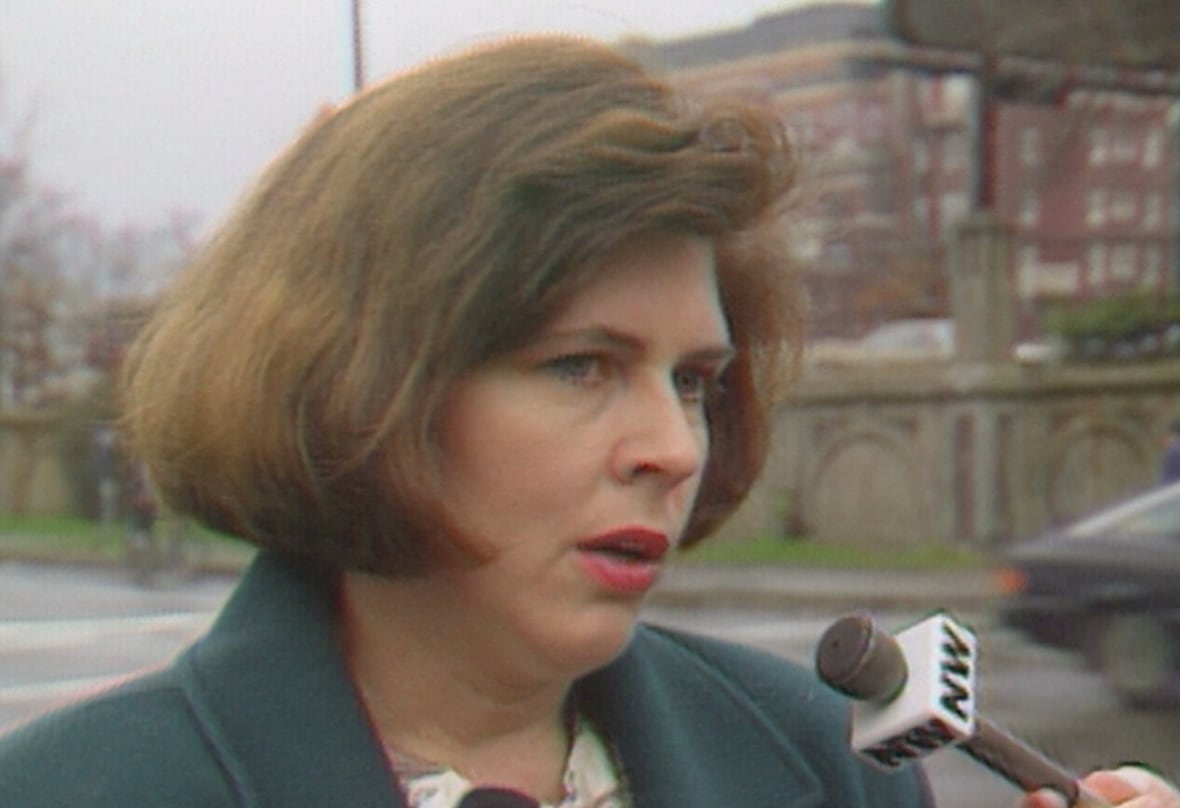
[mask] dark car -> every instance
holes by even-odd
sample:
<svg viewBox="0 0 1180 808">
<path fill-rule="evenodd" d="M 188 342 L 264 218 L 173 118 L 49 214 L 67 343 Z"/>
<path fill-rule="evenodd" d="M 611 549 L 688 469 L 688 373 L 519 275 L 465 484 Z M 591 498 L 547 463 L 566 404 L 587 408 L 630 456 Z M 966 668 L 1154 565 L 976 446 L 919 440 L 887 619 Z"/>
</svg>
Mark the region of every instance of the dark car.
<svg viewBox="0 0 1180 808">
<path fill-rule="evenodd" d="M 1003 559 L 998 581 L 1006 595 L 999 606 L 1002 621 L 1042 643 L 1079 652 L 1101 673 L 1121 700 L 1132 707 L 1177 702 L 1180 691 L 1180 482 L 1154 490 L 1013 548 Z"/>
</svg>

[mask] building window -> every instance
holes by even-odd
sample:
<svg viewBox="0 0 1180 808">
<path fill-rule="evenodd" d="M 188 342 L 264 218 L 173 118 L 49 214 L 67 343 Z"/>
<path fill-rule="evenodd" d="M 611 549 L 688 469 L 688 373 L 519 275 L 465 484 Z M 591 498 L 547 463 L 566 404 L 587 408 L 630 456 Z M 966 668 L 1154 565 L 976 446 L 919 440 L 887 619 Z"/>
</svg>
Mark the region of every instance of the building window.
<svg viewBox="0 0 1180 808">
<path fill-rule="evenodd" d="M 1092 189 L 1087 195 L 1087 225 L 1092 228 L 1098 228 L 1103 226 L 1106 222 L 1106 192 L 1102 189 Z"/>
<path fill-rule="evenodd" d="M 913 207 L 915 220 L 922 226 L 928 226 L 930 222 L 930 207 L 929 200 L 925 197 L 918 197 L 914 199 Z"/>
<path fill-rule="evenodd" d="M 1030 228 L 1035 226 L 1039 219 L 1039 197 L 1035 189 L 1031 188 L 1027 188 L 1023 191 L 1021 199 L 1019 218 L 1021 225 Z"/>
<path fill-rule="evenodd" d="M 1161 251 L 1158 246 L 1144 247 L 1144 265 L 1141 280 L 1141 285 L 1144 290 L 1149 291 L 1159 290 L 1161 283 L 1162 261 Z"/>
<path fill-rule="evenodd" d="M 1107 248 L 1105 244 L 1095 243 L 1089 247 L 1087 259 L 1087 271 L 1088 283 L 1091 289 L 1098 289 L 1102 288 L 1105 275 L 1107 258 Z"/>
<path fill-rule="evenodd" d="M 1111 281 L 1121 286 L 1126 286 L 1135 280 L 1137 273 L 1137 256 L 1138 250 L 1134 244 L 1120 244 L 1110 249 L 1110 263 L 1109 272 Z"/>
<path fill-rule="evenodd" d="M 950 133 L 943 139 L 943 167 L 945 171 L 959 171 L 964 169 L 969 165 L 968 154 L 968 140 L 962 133 Z"/>
<path fill-rule="evenodd" d="M 1020 133 L 1020 161 L 1023 166 L 1029 167 L 1038 165 L 1041 161 L 1040 130 L 1033 126 L 1025 126 Z"/>
<path fill-rule="evenodd" d="M 1137 145 L 1136 140 L 1132 132 L 1125 128 L 1120 128 L 1114 132 L 1110 145 L 1110 154 L 1112 161 L 1120 163 L 1131 163 L 1137 155 Z"/>
<path fill-rule="evenodd" d="M 1153 129 L 1146 136 L 1144 140 L 1142 158 L 1142 163 L 1145 168 L 1156 168 L 1160 163 L 1163 150 L 1163 133 L 1158 129 Z"/>
<path fill-rule="evenodd" d="M 1104 128 L 1096 126 L 1088 132 L 1089 152 L 1089 161 L 1090 165 L 1097 166 L 1103 165 L 1107 162 L 1109 155 L 1109 132 Z"/>
<path fill-rule="evenodd" d="M 1022 300 L 1031 300 L 1036 296 L 1038 289 L 1038 251 L 1036 247 L 1025 246 L 1019 250 L 1018 273 L 1019 295 Z"/>
<path fill-rule="evenodd" d="M 1119 222 L 1127 222 L 1133 220 L 1135 213 L 1135 192 L 1127 190 L 1117 190 L 1110 195 L 1109 215 L 1112 221 Z"/>
<path fill-rule="evenodd" d="M 961 116 L 966 113 L 974 96 L 975 88 L 975 81 L 967 76 L 959 75 L 947 75 L 942 78 L 943 104 L 950 113 Z"/>
<path fill-rule="evenodd" d="M 1158 193 L 1145 194 L 1143 211 L 1141 222 L 1143 229 L 1148 230 L 1156 230 L 1160 228 L 1163 220 L 1163 197 Z"/>
<path fill-rule="evenodd" d="M 954 227 L 958 226 L 967 215 L 969 208 L 967 194 L 958 192 L 944 194 L 939 201 L 939 216 L 943 232 L 950 233 Z"/>
<path fill-rule="evenodd" d="M 913 159 L 915 172 L 920 175 L 929 171 L 930 159 L 928 144 L 922 140 L 915 140 L 913 150 Z"/>
<path fill-rule="evenodd" d="M 929 112 L 938 112 L 942 105 L 942 101 L 941 84 L 939 78 L 928 78 L 920 82 L 919 87 L 919 102 L 924 111 Z"/>
</svg>

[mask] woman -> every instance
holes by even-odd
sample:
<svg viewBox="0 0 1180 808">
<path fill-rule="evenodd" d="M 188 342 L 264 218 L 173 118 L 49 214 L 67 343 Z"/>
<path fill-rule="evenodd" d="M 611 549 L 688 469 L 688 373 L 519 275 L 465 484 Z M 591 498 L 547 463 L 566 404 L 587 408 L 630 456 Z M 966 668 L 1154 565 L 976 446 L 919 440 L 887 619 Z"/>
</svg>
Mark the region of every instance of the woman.
<svg viewBox="0 0 1180 808">
<path fill-rule="evenodd" d="M 805 672 L 759 652 L 637 624 L 639 607 L 670 551 L 702 539 L 739 504 L 763 464 L 772 405 L 799 345 L 796 291 L 778 241 L 777 214 L 792 177 L 792 156 L 775 118 L 753 109 L 696 106 L 607 48 L 574 39 L 520 39 L 433 63 L 374 88 L 315 124 L 279 159 L 170 292 L 129 356 L 125 432 L 172 507 L 263 548 L 212 630 L 169 668 L 36 724 L 0 747 L 0 803 L 21 805 L 380 806 L 922 806 L 930 801 L 919 771 L 888 775 L 858 763 L 846 748 L 844 704 Z"/>
</svg>

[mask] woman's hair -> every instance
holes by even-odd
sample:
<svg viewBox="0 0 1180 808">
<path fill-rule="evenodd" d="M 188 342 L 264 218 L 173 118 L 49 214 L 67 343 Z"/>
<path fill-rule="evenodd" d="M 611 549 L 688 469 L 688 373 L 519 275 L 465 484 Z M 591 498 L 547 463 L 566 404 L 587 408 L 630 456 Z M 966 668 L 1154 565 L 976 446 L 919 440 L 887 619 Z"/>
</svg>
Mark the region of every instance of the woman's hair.
<svg viewBox="0 0 1180 808">
<path fill-rule="evenodd" d="M 434 415 L 455 379 L 478 364 L 529 339 L 590 278 L 603 256 L 630 239 L 663 231 L 706 236 L 716 245 L 718 286 L 738 356 L 709 407 L 710 457 L 685 543 L 700 540 L 741 502 L 763 466 L 778 383 L 798 356 L 800 320 L 793 273 L 780 244 L 779 204 L 792 182 L 793 156 L 777 118 L 762 109 L 692 104 L 663 81 L 606 46 L 571 37 L 520 38 L 433 62 L 375 86 L 315 122 L 277 159 L 170 288 L 128 354 L 123 382 L 124 431 L 170 506 L 217 529 L 330 567 L 409 575 L 429 564 L 480 557 L 478 541 L 451 529 L 437 455 Z"/>
</svg>

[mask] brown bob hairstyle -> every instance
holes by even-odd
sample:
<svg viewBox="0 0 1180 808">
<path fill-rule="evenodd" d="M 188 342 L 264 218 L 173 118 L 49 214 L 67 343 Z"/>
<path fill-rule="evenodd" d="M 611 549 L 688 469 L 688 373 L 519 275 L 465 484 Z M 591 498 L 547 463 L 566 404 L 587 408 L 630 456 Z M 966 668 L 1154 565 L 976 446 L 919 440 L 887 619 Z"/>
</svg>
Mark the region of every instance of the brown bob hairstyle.
<svg viewBox="0 0 1180 808">
<path fill-rule="evenodd" d="M 264 547 L 302 556 L 330 568 L 410 576 L 432 564 L 481 559 L 480 541 L 452 528 L 437 459 L 434 413 L 458 376 L 529 338 L 592 276 L 603 257 L 628 239 L 665 231 L 706 236 L 715 244 L 719 288 L 738 356 L 708 408 L 711 453 L 685 543 L 701 540 L 741 502 L 764 464 L 777 386 L 797 358 L 800 318 L 793 274 L 778 241 L 780 203 L 792 183 L 793 157 L 779 121 L 761 109 L 693 103 L 612 48 L 572 37 L 519 38 L 434 62 L 374 86 L 315 122 L 274 162 L 168 291 L 128 354 L 123 382 L 124 434 L 172 509 Z"/>
</svg>

